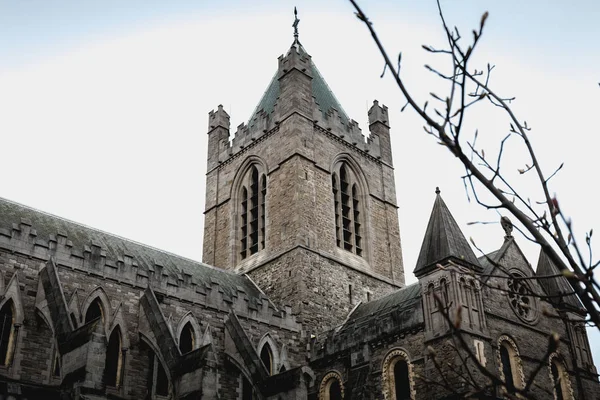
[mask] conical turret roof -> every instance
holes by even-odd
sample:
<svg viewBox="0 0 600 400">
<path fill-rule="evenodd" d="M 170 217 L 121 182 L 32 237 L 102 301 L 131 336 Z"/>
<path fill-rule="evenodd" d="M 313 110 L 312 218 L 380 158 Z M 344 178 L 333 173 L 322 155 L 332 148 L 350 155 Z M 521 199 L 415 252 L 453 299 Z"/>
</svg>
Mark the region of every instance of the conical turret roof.
<svg viewBox="0 0 600 400">
<path fill-rule="evenodd" d="M 449 259 L 453 259 L 462 263 L 467 263 L 479 271 L 481 267 L 474 253 L 442 198 L 438 189 L 435 194 L 437 194 L 424 238 L 417 262 L 414 272 L 415 276 L 420 276 L 434 268 L 438 264 Z"/>
<path fill-rule="evenodd" d="M 315 65 L 311 58 L 310 63 L 312 79 L 311 85 L 312 87 L 312 94 L 317 104 L 321 111 L 324 119 L 326 115 L 331 109 L 336 109 L 343 123 L 346 124 L 349 120 L 347 115 Z M 273 112 L 278 98 L 281 92 L 279 80 L 281 71 L 277 71 L 273 77 L 260 101 L 251 116 L 250 123 L 261 110 L 268 114 Z M 299 42 L 295 42 L 291 47 L 288 53 L 295 50 L 299 55 L 309 55 Z"/>
<path fill-rule="evenodd" d="M 582 310 L 583 307 L 580 301 L 573 293 L 573 289 L 565 277 L 561 275 L 560 271 L 542 249 L 539 256 L 536 274 L 539 278 L 539 282 L 551 298 L 551 302 L 557 305 L 567 306 L 577 310 Z M 543 278 L 553 276 L 552 278 Z"/>
</svg>

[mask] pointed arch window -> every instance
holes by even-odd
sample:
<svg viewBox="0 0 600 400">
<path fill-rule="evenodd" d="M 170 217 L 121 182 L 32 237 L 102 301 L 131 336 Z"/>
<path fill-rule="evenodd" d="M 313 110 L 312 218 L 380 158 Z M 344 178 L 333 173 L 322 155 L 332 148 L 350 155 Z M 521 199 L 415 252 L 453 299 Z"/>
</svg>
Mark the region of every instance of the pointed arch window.
<svg viewBox="0 0 600 400">
<path fill-rule="evenodd" d="M 265 248 L 265 226 L 266 220 L 265 216 L 266 210 L 267 183 L 265 174 L 260 173 L 256 165 L 252 165 L 242 180 L 242 184 L 240 196 L 240 258 L 244 259 L 252 255 Z"/>
<path fill-rule="evenodd" d="M 150 351 L 150 364 L 148 384 L 148 391 L 154 395 L 163 396 L 169 396 L 169 380 L 166 372 L 160 360 L 152 350 L 148 350 Z"/>
<path fill-rule="evenodd" d="M 58 352 L 57 350 L 54 359 L 54 361 L 52 371 L 52 376 L 55 377 L 60 377 L 61 375 L 60 361 L 60 357 Z"/>
<path fill-rule="evenodd" d="M 273 375 L 273 354 L 270 345 L 267 343 L 265 343 L 262 348 L 260 354 L 260 358 L 266 368 L 269 375 Z"/>
<path fill-rule="evenodd" d="M 243 375 L 241 375 L 242 379 L 241 396 L 241 400 L 253 400 L 254 398 L 253 388 L 251 384 L 247 378 Z"/>
<path fill-rule="evenodd" d="M 86 312 L 85 318 L 85 322 L 86 324 L 93 320 L 94 320 L 99 317 L 100 317 L 102 322 L 104 322 L 104 314 L 100 299 L 96 298 L 89 306 Z"/>
<path fill-rule="evenodd" d="M 9 299 L 0 310 L 0 365 L 6 366 L 11 364 L 14 345 L 15 337 L 14 315 L 15 315 L 13 302 Z"/>
<path fill-rule="evenodd" d="M 105 372 L 104 373 L 106 386 L 120 387 L 122 374 L 123 361 L 122 342 L 120 328 L 116 326 L 110 336 L 106 352 Z"/>
<path fill-rule="evenodd" d="M 182 354 L 188 353 L 194 349 L 195 345 L 195 339 L 194 330 L 192 326 L 191 322 L 187 322 L 181 332 L 179 340 L 179 348 Z"/>
<path fill-rule="evenodd" d="M 332 175 L 332 189 L 334 200 L 335 223 L 336 235 L 336 245 L 359 256 L 363 256 L 364 246 L 364 240 L 363 235 L 364 227 L 362 211 L 362 198 L 360 189 L 355 176 L 352 171 L 345 162 L 341 162 L 334 171 Z"/>
</svg>

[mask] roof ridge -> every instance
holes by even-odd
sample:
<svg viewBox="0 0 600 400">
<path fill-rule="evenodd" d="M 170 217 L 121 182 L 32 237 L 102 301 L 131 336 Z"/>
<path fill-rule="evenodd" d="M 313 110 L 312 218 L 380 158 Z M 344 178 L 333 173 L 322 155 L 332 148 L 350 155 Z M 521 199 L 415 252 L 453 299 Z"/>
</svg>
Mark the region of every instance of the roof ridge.
<svg viewBox="0 0 600 400">
<path fill-rule="evenodd" d="M 44 215 L 71 224 L 106 235 L 140 246 L 162 253 L 169 256 L 173 256 L 196 264 L 220 271 L 229 273 L 235 275 L 239 275 L 230 271 L 223 269 L 183 256 L 152 246 L 115 234 L 78 222 L 32 207 L 0 196 L 0 200 Z"/>
</svg>

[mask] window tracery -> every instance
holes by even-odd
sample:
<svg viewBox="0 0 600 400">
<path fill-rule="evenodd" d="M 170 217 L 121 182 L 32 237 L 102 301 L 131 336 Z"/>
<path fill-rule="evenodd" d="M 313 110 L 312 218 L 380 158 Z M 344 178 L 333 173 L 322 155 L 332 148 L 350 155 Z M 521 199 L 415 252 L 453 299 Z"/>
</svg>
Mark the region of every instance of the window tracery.
<svg viewBox="0 0 600 400">
<path fill-rule="evenodd" d="M 248 170 L 242 180 L 240 192 L 240 211 L 239 215 L 240 233 L 240 258 L 244 259 L 252 255 L 265 248 L 266 201 L 267 189 L 267 183 L 265 174 L 259 172 L 257 165 L 253 164 Z"/>
<path fill-rule="evenodd" d="M 341 248 L 362 257 L 364 252 L 364 232 L 362 194 L 356 178 L 349 166 L 346 162 L 341 162 L 334 170 L 332 177 L 332 189 L 334 201 L 336 239 L 336 245 Z"/>
<path fill-rule="evenodd" d="M 537 311 L 535 299 L 532 295 L 531 297 L 532 292 L 524 278 L 524 276 L 518 272 L 511 272 L 511 276 L 507 281 L 507 287 L 508 289 L 507 294 L 509 301 L 511 307 L 519 319 L 520 319 L 524 322 L 531 323 L 535 322 L 537 318 Z"/>
</svg>

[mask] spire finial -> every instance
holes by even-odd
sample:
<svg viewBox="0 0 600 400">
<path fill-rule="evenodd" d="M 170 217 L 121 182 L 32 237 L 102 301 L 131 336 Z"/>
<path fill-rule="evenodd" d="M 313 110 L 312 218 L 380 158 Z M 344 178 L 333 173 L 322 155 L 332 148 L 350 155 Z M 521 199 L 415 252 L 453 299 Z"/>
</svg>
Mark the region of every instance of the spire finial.
<svg viewBox="0 0 600 400">
<path fill-rule="evenodd" d="M 440 187 L 436 187 L 435 193 L 437 194 L 435 195 L 439 195 L 441 192 L 439 188 Z"/>
<path fill-rule="evenodd" d="M 294 29 L 294 43 L 299 43 L 298 36 L 299 36 L 298 29 L 298 25 L 300 21 L 297 16 L 297 11 L 296 7 L 294 7 L 294 11 L 295 19 L 293 25 L 292 25 Z"/>
</svg>

